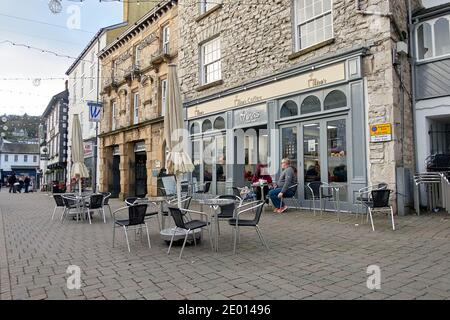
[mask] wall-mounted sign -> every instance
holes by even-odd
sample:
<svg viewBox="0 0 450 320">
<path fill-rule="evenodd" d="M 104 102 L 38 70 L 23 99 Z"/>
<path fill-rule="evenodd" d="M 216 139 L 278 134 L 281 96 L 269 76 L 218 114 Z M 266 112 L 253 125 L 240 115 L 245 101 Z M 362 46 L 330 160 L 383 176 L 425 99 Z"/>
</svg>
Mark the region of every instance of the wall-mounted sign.
<svg viewBox="0 0 450 320">
<path fill-rule="evenodd" d="M 341 62 L 332 65 L 317 69 L 287 78 L 271 82 L 255 87 L 249 88 L 233 95 L 228 95 L 193 106 L 189 107 L 187 111 L 188 119 L 235 108 L 276 99 L 284 95 L 296 93 L 300 91 L 319 87 L 324 85 L 346 80 L 345 67 L 345 62 Z"/>
<path fill-rule="evenodd" d="M 244 127 L 253 126 L 257 124 L 263 124 L 267 123 L 268 119 L 267 114 L 267 108 L 265 104 L 243 109 L 235 110 L 234 113 L 234 127 Z"/>
<path fill-rule="evenodd" d="M 134 152 L 136 153 L 141 152 L 145 152 L 146 150 L 145 146 L 145 142 L 143 141 L 139 141 L 141 142 L 136 142 L 134 146 Z"/>
<path fill-rule="evenodd" d="M 102 107 L 102 103 L 92 102 L 90 100 L 87 104 L 89 108 L 89 121 L 92 122 L 100 122 L 100 118 Z"/>
<path fill-rule="evenodd" d="M 392 140 L 392 125 L 388 123 L 389 124 L 379 124 L 371 125 L 370 128 L 370 136 L 371 142 L 388 142 Z"/>
<path fill-rule="evenodd" d="M 84 158 L 88 158 L 93 157 L 93 142 L 91 141 L 86 141 L 88 142 L 84 142 Z"/>
</svg>

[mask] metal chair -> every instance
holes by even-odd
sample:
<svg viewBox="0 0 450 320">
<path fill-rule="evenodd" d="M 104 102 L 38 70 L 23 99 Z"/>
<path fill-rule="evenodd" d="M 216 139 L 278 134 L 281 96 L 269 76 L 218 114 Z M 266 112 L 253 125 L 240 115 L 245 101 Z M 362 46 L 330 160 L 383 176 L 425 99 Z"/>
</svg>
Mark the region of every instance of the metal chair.
<svg viewBox="0 0 450 320">
<path fill-rule="evenodd" d="M 363 201 L 363 203 L 368 209 L 370 219 L 373 232 L 375 230 L 373 220 L 373 212 L 378 211 L 389 210 L 391 215 L 392 228 L 395 232 L 395 224 L 394 220 L 393 209 L 389 202 L 390 194 L 392 190 L 388 189 L 380 189 L 376 190 L 372 190 L 370 194 L 371 196 L 367 201 Z"/>
<path fill-rule="evenodd" d="M 78 198 L 74 195 L 70 194 L 66 194 L 62 196 L 64 202 L 65 208 L 61 215 L 60 219 L 63 224 L 64 220 L 64 219 L 66 215 L 69 215 L 71 210 L 76 210 L 76 214 L 77 220 L 78 222 L 81 214 L 82 217 L 82 213 L 81 210 L 84 209 L 84 204 L 82 199 Z M 89 216 L 89 222 L 90 220 L 90 214 Z"/>
<path fill-rule="evenodd" d="M 57 209 L 60 208 L 64 208 L 65 211 L 65 204 L 62 196 L 58 194 L 54 194 L 53 197 L 55 201 L 56 204 L 52 215 L 51 220 L 53 220 Z"/>
<path fill-rule="evenodd" d="M 288 197 L 283 196 L 282 201 L 282 202 L 286 203 L 288 201 L 285 201 L 286 199 L 291 200 L 295 202 L 296 202 L 297 206 L 293 207 L 295 208 L 299 208 L 300 206 L 298 200 L 297 193 L 297 189 L 299 185 L 298 182 L 287 189 L 288 190 L 292 190 L 294 192 L 292 196 Z"/>
<path fill-rule="evenodd" d="M 370 198 L 371 194 L 371 191 L 376 190 L 384 190 L 388 188 L 388 184 L 383 182 L 376 185 L 373 185 L 369 186 L 359 189 L 356 195 L 355 202 L 355 204 L 359 205 L 359 209 L 361 210 L 357 210 L 357 216 L 356 214 L 357 220 L 359 215 L 361 212 L 361 225 L 363 222 L 363 217 L 364 219 L 363 212 L 364 202 L 368 202 Z M 367 218 L 368 221 L 369 217 L 366 210 Z"/>
<path fill-rule="evenodd" d="M 318 198 L 319 200 L 320 212 L 322 217 L 323 210 L 324 204 L 323 206 L 324 200 L 329 200 L 334 202 L 335 212 L 336 210 L 336 204 L 334 192 L 334 188 L 325 182 L 318 181 L 314 181 L 307 184 L 307 189 L 310 193 L 312 197 L 312 204 L 313 208 L 314 216 L 316 216 L 316 207 L 315 203 Z M 328 190 L 325 193 L 324 190 Z M 311 206 L 310 209 L 311 211 Z"/>
<path fill-rule="evenodd" d="M 119 227 L 124 229 L 127 245 L 128 251 L 131 252 L 129 242 L 127 230 L 141 230 L 145 226 L 149 248 L 151 248 L 148 226 L 145 220 L 145 216 L 147 209 L 147 204 L 138 204 L 121 208 L 113 212 L 114 223 L 113 224 L 113 248 L 115 244 L 115 228 Z M 116 215 L 120 212 L 128 209 L 128 219 L 116 219 Z M 142 231 L 141 234 L 142 237 Z"/>
<path fill-rule="evenodd" d="M 192 234 L 194 243 L 196 246 L 196 239 L 195 232 L 190 232 L 198 229 L 208 227 L 208 231 L 210 238 L 211 246 L 212 244 L 211 233 L 210 228 L 209 230 L 210 225 L 207 214 L 201 212 L 190 210 L 181 209 L 177 207 L 169 207 L 170 213 L 174 221 L 176 226 L 172 235 L 170 243 L 167 254 L 169 254 L 174 240 L 175 234 L 179 231 L 183 231 L 185 234 L 183 245 L 180 252 L 179 259 L 181 259 L 183 251 L 185 247 L 189 234 Z M 197 220 L 185 221 L 183 212 L 188 213 L 186 212 L 198 214 L 205 217 L 205 221 L 201 220 Z"/>
<path fill-rule="evenodd" d="M 234 218 L 236 209 L 237 208 L 241 205 L 242 205 L 242 200 L 240 197 L 233 195 L 221 195 L 216 198 L 221 199 L 228 199 L 233 200 L 236 202 L 234 203 L 220 206 L 220 212 L 217 216 L 218 221 L 223 220 L 227 220 L 227 221 L 232 218 Z M 220 235 L 220 224 L 218 224 L 218 229 Z"/>
<path fill-rule="evenodd" d="M 258 225 L 259 223 L 265 202 L 263 201 L 257 201 L 252 203 L 253 205 L 248 208 L 244 209 L 248 204 L 239 207 L 236 211 L 235 217 L 228 220 L 229 224 L 234 228 L 234 247 L 233 252 L 235 255 L 236 251 L 237 240 L 240 232 L 240 227 L 254 227 L 263 245 L 269 250 L 269 248 L 266 243 Z M 240 219 L 240 214 L 252 211 L 256 208 L 256 212 L 254 218 L 255 219 L 250 220 L 246 219 Z"/>
<path fill-rule="evenodd" d="M 95 210 L 100 211 L 102 212 L 103 218 L 104 223 L 106 223 L 106 218 L 103 205 L 104 203 L 104 196 L 101 194 L 94 194 L 89 197 L 89 202 L 86 206 L 86 207 L 88 211 L 88 215 L 90 218 L 90 212 Z M 91 219 L 89 219 L 90 221 L 91 224 Z"/>
<path fill-rule="evenodd" d="M 112 212 L 111 208 L 109 204 L 109 200 L 111 196 L 111 193 L 109 192 L 103 192 L 100 194 L 102 194 L 104 198 L 103 199 L 103 207 L 108 207 L 111 216 L 112 218 Z"/>
</svg>

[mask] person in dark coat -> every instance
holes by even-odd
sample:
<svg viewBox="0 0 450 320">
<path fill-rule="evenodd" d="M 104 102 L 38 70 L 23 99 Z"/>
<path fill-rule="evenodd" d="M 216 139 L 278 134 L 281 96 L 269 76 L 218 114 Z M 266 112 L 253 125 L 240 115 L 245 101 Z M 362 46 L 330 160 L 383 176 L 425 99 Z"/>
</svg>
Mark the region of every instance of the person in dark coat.
<svg viewBox="0 0 450 320">
<path fill-rule="evenodd" d="M 29 191 L 28 189 L 30 185 L 30 177 L 28 176 L 26 176 L 24 180 L 24 183 L 25 193 L 28 193 Z"/>
<path fill-rule="evenodd" d="M 9 188 L 9 192 L 10 194 L 12 190 L 14 194 L 15 192 L 16 194 L 16 189 L 14 185 L 17 181 L 17 179 L 14 172 L 8 179 Z"/>
</svg>

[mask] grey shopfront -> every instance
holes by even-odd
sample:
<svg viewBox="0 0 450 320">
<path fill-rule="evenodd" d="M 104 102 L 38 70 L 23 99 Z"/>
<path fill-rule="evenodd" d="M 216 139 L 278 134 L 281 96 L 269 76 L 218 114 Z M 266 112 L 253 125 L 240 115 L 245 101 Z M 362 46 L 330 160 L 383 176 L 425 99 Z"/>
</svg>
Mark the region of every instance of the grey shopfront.
<svg viewBox="0 0 450 320">
<path fill-rule="evenodd" d="M 281 159 L 287 157 L 296 168 L 300 187 L 296 195 L 302 207 L 310 208 L 311 196 L 304 186 L 313 181 L 334 182 L 344 185 L 340 192 L 341 208 L 345 210 L 355 210 L 353 205 L 357 190 L 367 185 L 367 124 L 364 97 L 364 84 L 361 71 L 362 50 L 341 57 L 296 68 L 239 88 L 235 88 L 229 93 L 223 92 L 216 96 L 204 98 L 186 103 L 186 125 L 191 134 L 190 151 L 196 169 L 193 174 L 194 182 L 211 182 L 211 193 L 218 194 L 232 193 L 232 186 L 240 187 L 250 184 L 250 180 L 257 164 L 267 164 L 269 172 L 274 179 L 278 178 Z"/>
</svg>

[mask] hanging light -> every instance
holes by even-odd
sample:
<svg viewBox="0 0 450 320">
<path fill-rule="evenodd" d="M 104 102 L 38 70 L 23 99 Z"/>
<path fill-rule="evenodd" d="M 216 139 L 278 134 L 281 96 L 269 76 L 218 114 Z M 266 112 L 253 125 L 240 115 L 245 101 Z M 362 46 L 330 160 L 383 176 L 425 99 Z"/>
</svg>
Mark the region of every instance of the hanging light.
<svg viewBox="0 0 450 320">
<path fill-rule="evenodd" d="M 57 14 L 61 12 L 62 11 L 62 7 L 61 2 L 60 0 L 50 0 L 48 4 L 50 10 L 53 14 Z"/>
</svg>

